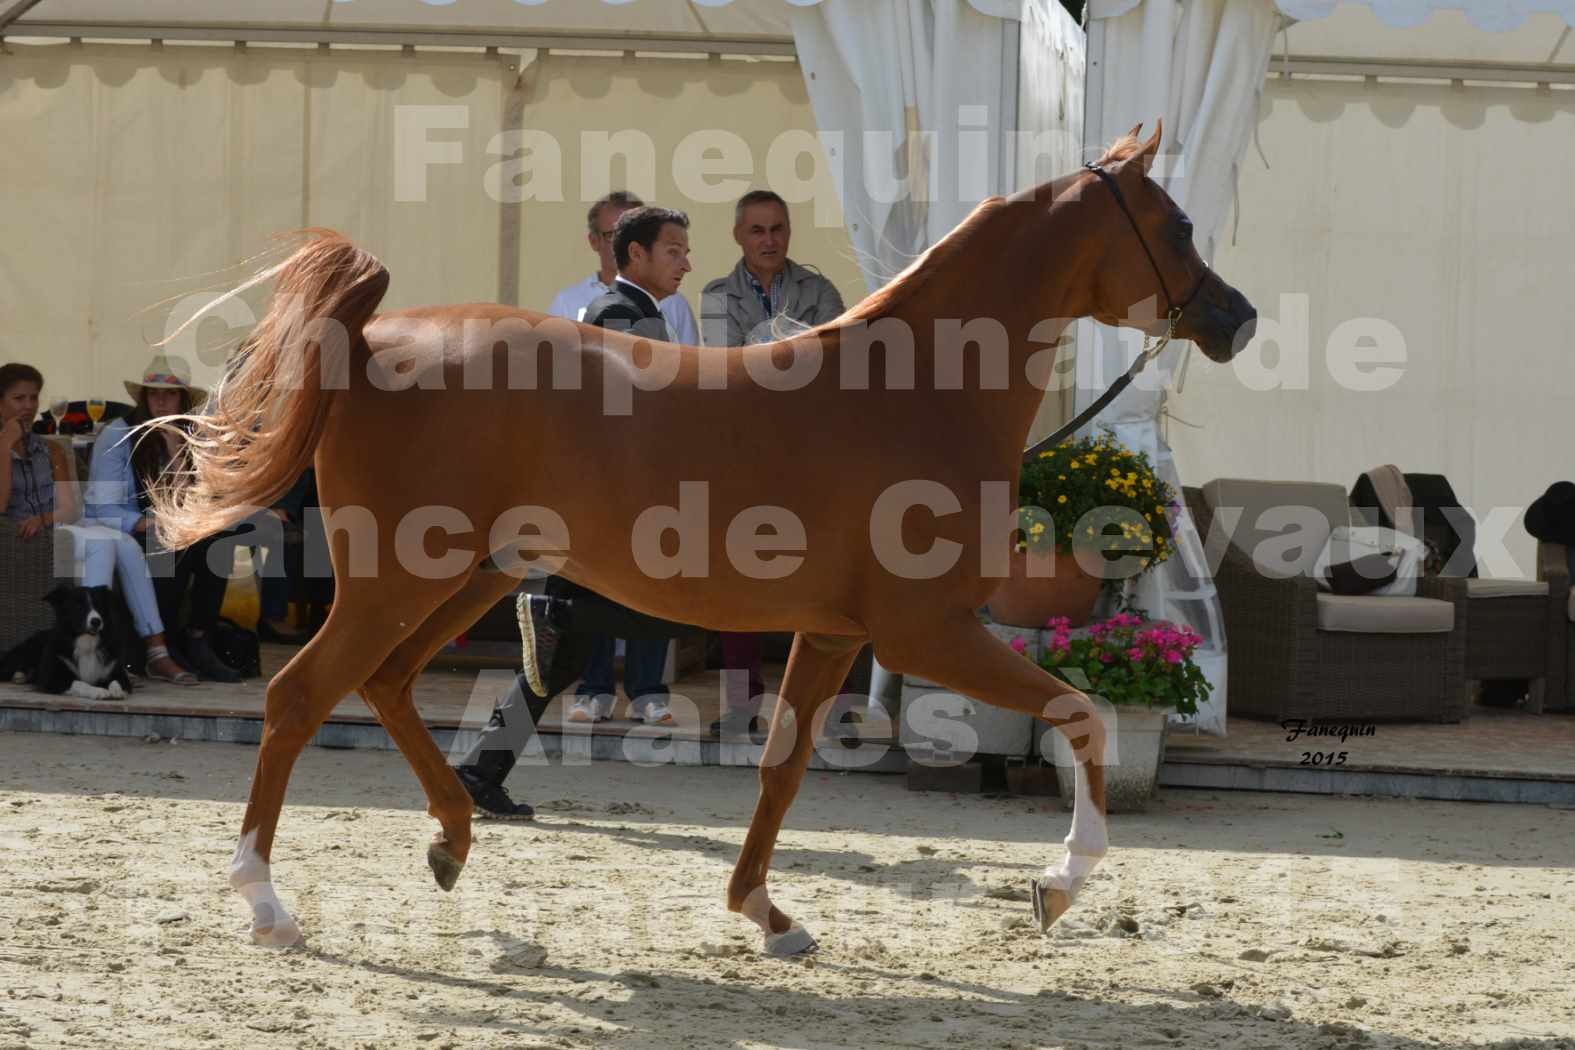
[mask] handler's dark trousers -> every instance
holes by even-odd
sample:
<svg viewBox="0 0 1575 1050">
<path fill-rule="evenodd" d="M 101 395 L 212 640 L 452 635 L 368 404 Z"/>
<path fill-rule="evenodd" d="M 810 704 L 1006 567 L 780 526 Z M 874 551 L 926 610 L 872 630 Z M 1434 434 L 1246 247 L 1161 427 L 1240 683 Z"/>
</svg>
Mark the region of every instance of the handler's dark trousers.
<svg viewBox="0 0 1575 1050">
<path fill-rule="evenodd" d="M 605 635 L 630 639 L 672 639 L 695 632 L 697 628 L 637 612 L 556 575 L 548 579 L 544 591 L 552 600 L 551 621 L 562 633 L 551 667 L 542 669 L 548 685 L 549 697 L 537 698 L 520 675 L 496 705 L 476 744 L 457 765 L 470 768 L 492 784 L 501 784 L 535 734 L 536 727 L 552 698 L 582 676 L 598 638 Z"/>
</svg>

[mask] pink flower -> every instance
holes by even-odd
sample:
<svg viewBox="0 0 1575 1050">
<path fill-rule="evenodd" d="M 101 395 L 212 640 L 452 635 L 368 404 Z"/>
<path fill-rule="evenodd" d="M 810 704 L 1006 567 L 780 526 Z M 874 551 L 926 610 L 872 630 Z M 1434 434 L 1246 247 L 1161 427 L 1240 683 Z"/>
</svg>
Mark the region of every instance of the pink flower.
<svg viewBox="0 0 1575 1050">
<path fill-rule="evenodd" d="M 1114 661 L 1114 654 L 1108 651 L 1100 653 L 1100 662 L 1108 664 Z"/>
<path fill-rule="evenodd" d="M 1141 661 L 1144 657 L 1144 653 L 1142 649 L 1138 647 L 1134 647 L 1127 650 L 1127 654 L 1128 658 L 1134 661 Z"/>
<path fill-rule="evenodd" d="M 1058 631 L 1062 629 L 1070 629 L 1070 622 L 1068 617 L 1053 617 L 1047 620 L 1046 627 L 1053 629 Z"/>
<path fill-rule="evenodd" d="M 1021 637 L 1014 637 L 1010 642 L 1010 646 L 1014 651 L 1020 655 L 1025 653 L 1027 648 L 1027 642 Z"/>
<path fill-rule="evenodd" d="M 1183 655 L 1178 651 L 1174 650 L 1170 650 L 1164 654 L 1164 658 L 1167 663 L 1172 665 L 1181 663 L 1183 659 Z"/>
</svg>

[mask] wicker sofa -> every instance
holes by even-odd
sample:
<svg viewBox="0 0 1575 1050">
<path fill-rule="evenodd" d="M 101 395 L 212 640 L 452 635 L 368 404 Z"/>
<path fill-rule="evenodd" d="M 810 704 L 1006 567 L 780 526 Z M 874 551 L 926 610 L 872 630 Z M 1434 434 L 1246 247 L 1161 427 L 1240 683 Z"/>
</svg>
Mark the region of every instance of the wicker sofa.
<svg viewBox="0 0 1575 1050">
<path fill-rule="evenodd" d="M 1339 596 L 1320 592 L 1310 571 L 1332 528 L 1350 522 L 1346 491 L 1339 485 L 1218 479 L 1202 487 L 1183 490 L 1191 513 L 1210 550 L 1229 643 L 1229 691 L 1231 714 L 1279 722 L 1290 719 L 1327 722 L 1418 721 L 1455 722 L 1465 717 L 1470 690 L 1464 673 L 1467 631 L 1467 587 L 1464 579 L 1424 578 L 1415 597 Z"/>
<path fill-rule="evenodd" d="M 1538 578 L 1548 582 L 1551 600 L 1562 606 L 1563 617 L 1551 639 L 1543 709 L 1575 709 L 1575 592 L 1570 585 L 1575 576 L 1575 548 L 1547 542 L 1538 542 Z"/>
</svg>

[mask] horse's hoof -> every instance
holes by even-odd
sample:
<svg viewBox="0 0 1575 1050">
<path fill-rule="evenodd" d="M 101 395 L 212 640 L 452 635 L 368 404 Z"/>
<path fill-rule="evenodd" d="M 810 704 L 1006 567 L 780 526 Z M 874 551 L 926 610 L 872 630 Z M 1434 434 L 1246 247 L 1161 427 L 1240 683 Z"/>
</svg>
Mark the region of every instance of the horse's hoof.
<svg viewBox="0 0 1575 1050">
<path fill-rule="evenodd" d="M 804 928 L 795 925 L 782 933 L 766 935 L 764 945 L 765 955 L 776 958 L 791 958 L 816 953 L 819 947 L 817 942 Z"/>
<path fill-rule="evenodd" d="M 285 949 L 303 947 L 305 942 L 300 930 L 292 920 L 287 920 L 265 928 L 252 927 L 250 935 L 252 943 L 257 946 Z"/>
<path fill-rule="evenodd" d="M 1071 898 L 1066 892 L 1035 879 L 1030 879 L 1030 895 L 1034 911 L 1041 933 L 1047 932 L 1054 923 L 1070 908 Z"/>
<path fill-rule="evenodd" d="M 430 844 L 427 853 L 429 866 L 439 887 L 446 892 L 451 891 L 464 867 L 463 862 L 457 860 L 440 844 L 435 842 Z"/>
</svg>

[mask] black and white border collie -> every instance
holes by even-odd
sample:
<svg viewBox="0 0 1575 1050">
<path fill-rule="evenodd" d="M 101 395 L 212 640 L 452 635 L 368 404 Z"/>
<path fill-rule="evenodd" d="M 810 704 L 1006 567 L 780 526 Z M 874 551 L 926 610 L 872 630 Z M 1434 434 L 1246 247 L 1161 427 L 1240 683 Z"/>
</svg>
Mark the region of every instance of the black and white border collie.
<svg viewBox="0 0 1575 1050">
<path fill-rule="evenodd" d="M 32 683 L 37 690 L 52 694 L 68 694 L 85 699 L 123 699 L 131 693 L 130 671 L 139 649 L 123 597 L 109 588 L 60 585 L 43 598 L 55 609 L 55 627 L 35 633 L 0 658 L 0 680 Z"/>
</svg>

